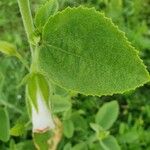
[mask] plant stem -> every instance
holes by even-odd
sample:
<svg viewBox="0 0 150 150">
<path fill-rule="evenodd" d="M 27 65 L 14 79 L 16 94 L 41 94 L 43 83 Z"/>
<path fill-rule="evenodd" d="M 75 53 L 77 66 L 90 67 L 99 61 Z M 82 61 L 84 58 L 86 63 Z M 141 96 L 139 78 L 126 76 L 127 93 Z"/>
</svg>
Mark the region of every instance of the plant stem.
<svg viewBox="0 0 150 150">
<path fill-rule="evenodd" d="M 33 50 L 34 50 L 33 46 L 30 42 L 30 35 L 33 33 L 34 29 L 33 21 L 31 13 L 30 5 L 29 4 L 29 0 L 18 0 L 19 7 L 21 14 L 23 22 L 27 36 L 30 47 L 32 57 L 33 55 Z"/>
<path fill-rule="evenodd" d="M 39 49 L 37 45 L 36 44 L 35 49 L 32 59 L 32 63 L 30 68 L 30 72 L 38 72 L 38 61 Z"/>
<path fill-rule="evenodd" d="M 18 0 L 19 7 L 21 14 L 24 26 L 27 36 L 30 47 L 32 57 L 32 61 L 30 69 L 30 72 L 34 72 L 38 71 L 37 61 L 38 59 L 38 50 L 39 50 L 37 46 L 33 47 L 33 46 L 30 42 L 30 37 L 33 33 L 34 29 L 33 21 L 31 13 L 30 5 L 29 4 L 29 0 Z M 46 143 L 52 145 L 51 150 L 56 150 L 56 148 L 61 139 L 62 133 L 63 132 L 59 133 L 61 130 L 62 132 L 62 126 L 61 129 L 59 124 L 59 127 L 60 129 L 57 128 L 57 130 L 53 129 L 55 128 L 55 124 L 53 123 L 53 119 L 51 117 L 51 112 L 46 113 L 48 112 L 46 111 L 51 111 L 40 103 L 43 103 L 44 103 L 44 100 L 40 99 L 40 102 L 38 105 L 39 111 L 38 109 L 38 114 L 36 111 L 35 115 L 32 111 L 32 122 L 33 124 L 35 120 L 36 122 L 33 127 L 41 127 L 42 124 L 42 129 L 45 124 L 51 127 L 50 129 L 53 130 L 55 130 L 55 134 L 53 138 L 51 139 L 47 139 L 51 143 Z M 41 117 L 42 115 L 42 119 L 44 119 L 44 124 L 43 126 L 43 122 L 40 122 L 39 117 Z M 26 65 L 26 62 L 20 57 L 22 56 L 18 56 L 23 63 L 24 64 Z M 45 113 L 47 116 L 47 114 L 49 115 L 45 120 Z M 46 120 L 47 118 L 51 120 Z M 35 116 L 35 117 L 33 116 L 34 114 Z M 40 135 L 40 133 L 37 134 Z M 32 105 L 31 107 L 33 107 Z M 44 117 L 43 115 L 44 113 Z M 39 122 L 39 126 L 38 125 Z"/>
</svg>

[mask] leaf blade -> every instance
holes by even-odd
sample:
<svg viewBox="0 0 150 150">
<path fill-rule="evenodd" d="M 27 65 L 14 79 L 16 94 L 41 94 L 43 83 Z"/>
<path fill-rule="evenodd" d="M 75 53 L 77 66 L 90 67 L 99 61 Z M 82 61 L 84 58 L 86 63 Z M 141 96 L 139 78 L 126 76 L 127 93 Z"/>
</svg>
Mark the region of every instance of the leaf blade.
<svg viewBox="0 0 150 150">
<path fill-rule="evenodd" d="M 74 125 L 72 121 L 70 120 L 64 120 L 63 123 L 64 127 L 64 131 L 63 132 L 65 136 L 65 137 L 70 138 L 73 136 L 74 132 Z"/>
<path fill-rule="evenodd" d="M 57 0 L 50 0 L 48 1 L 38 9 L 36 14 L 35 17 L 35 23 L 36 27 L 40 27 L 44 26 L 44 25 L 49 17 L 51 15 L 55 14 L 58 10 L 58 4 Z"/>
<path fill-rule="evenodd" d="M 95 120 L 95 122 L 105 129 L 106 130 L 110 128 L 116 120 L 118 116 L 119 112 L 119 107 L 117 101 L 113 101 L 106 103 L 101 107 L 96 115 Z"/>
<path fill-rule="evenodd" d="M 66 89 L 78 92 L 87 95 L 95 95 L 99 96 L 106 95 L 111 95 L 115 93 L 122 93 L 136 88 L 142 85 L 150 80 L 149 74 L 146 70 L 146 68 L 138 56 L 136 51 L 130 44 L 125 37 L 123 32 L 119 31 L 117 27 L 113 25 L 111 21 L 102 14 L 98 12 L 93 9 L 79 7 L 77 8 L 69 8 L 61 12 L 50 18 L 44 27 L 43 32 L 43 44 L 40 51 L 39 58 L 39 64 L 42 71 L 46 73 L 49 78 L 58 85 Z M 95 28 L 92 28 L 94 24 Z"/>
<path fill-rule="evenodd" d="M 5 141 L 3 142 L 7 142 L 8 141 L 10 136 L 9 133 L 10 126 L 8 113 L 6 109 L 7 108 L 4 108 L 0 107 L 0 124 L 1 122 L 0 129 L 0 140 Z"/>
<path fill-rule="evenodd" d="M 110 136 L 108 137 L 102 141 L 100 141 L 100 144 L 102 148 L 102 150 L 120 150 L 120 147 L 117 141 L 113 136 Z"/>
</svg>

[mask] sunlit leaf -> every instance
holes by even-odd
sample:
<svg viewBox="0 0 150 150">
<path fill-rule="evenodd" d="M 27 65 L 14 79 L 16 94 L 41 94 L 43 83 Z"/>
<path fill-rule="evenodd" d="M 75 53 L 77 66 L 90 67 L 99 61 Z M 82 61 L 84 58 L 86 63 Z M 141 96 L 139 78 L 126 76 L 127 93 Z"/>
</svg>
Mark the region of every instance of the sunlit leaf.
<svg viewBox="0 0 150 150">
<path fill-rule="evenodd" d="M 24 124 L 22 123 L 16 123 L 18 124 L 14 124 L 16 125 L 12 127 L 10 131 L 10 135 L 15 136 L 21 136 L 25 133 L 25 129 L 26 129 Z"/>
</svg>

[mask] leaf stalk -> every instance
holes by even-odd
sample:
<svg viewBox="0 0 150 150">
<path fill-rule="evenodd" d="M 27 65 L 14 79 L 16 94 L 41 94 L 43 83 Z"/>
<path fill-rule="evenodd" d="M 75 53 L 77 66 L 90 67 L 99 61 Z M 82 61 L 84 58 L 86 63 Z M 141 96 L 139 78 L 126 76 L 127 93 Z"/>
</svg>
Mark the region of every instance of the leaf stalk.
<svg viewBox="0 0 150 150">
<path fill-rule="evenodd" d="M 30 42 L 30 37 L 34 30 L 34 28 L 32 16 L 30 7 L 29 2 L 29 0 L 18 0 L 18 3 L 19 7 L 23 22 L 26 33 L 28 40 L 31 52 L 32 57 L 33 56 L 33 52 L 34 48 L 32 44 Z"/>
</svg>

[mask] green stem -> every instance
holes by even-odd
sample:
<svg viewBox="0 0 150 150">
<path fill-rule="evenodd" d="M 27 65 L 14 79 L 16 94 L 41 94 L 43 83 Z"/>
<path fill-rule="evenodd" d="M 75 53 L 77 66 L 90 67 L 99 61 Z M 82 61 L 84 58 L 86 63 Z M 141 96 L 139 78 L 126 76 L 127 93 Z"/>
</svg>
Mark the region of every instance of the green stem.
<svg viewBox="0 0 150 150">
<path fill-rule="evenodd" d="M 19 7 L 21 14 L 23 22 L 27 36 L 29 44 L 30 44 L 30 48 L 32 57 L 32 60 L 30 69 L 30 73 L 38 71 L 38 65 L 37 67 L 38 61 L 37 63 L 38 57 L 39 50 L 37 46 L 36 47 L 32 47 L 34 46 L 30 43 L 30 37 L 32 34 L 34 30 L 34 27 L 32 18 L 31 11 L 29 3 L 29 0 L 18 0 Z M 56 136 L 53 143 L 54 143 L 54 148 L 55 150 L 61 138 L 61 136 L 59 137 Z M 26 64 L 22 58 L 21 56 L 18 56 L 23 63 L 24 64 Z M 43 114 L 43 111 L 46 111 L 47 114 L 47 110 L 43 110 L 42 111 Z M 36 112 L 36 117 L 38 117 L 38 115 Z M 38 106 L 39 104 L 39 108 L 41 107 L 39 103 Z M 46 144 L 49 146 L 47 142 Z M 40 114 L 39 117 L 41 117 Z M 44 146 L 42 142 L 43 147 Z M 53 149 L 52 147 L 51 150 Z M 42 99 L 41 100 L 42 102 Z M 33 119 L 33 116 L 32 117 Z"/>
<path fill-rule="evenodd" d="M 30 47 L 31 53 L 33 57 L 33 45 L 29 42 L 30 40 L 30 35 L 33 33 L 34 29 L 33 21 L 31 13 L 30 5 L 29 4 L 29 0 L 18 0 L 19 7 L 21 14 L 23 22 L 27 36 Z"/>
<path fill-rule="evenodd" d="M 32 63 L 30 68 L 30 72 L 38 72 L 38 61 L 39 49 L 37 45 L 35 48 L 35 49 L 32 60 Z"/>
</svg>

